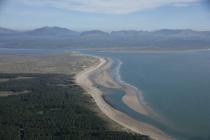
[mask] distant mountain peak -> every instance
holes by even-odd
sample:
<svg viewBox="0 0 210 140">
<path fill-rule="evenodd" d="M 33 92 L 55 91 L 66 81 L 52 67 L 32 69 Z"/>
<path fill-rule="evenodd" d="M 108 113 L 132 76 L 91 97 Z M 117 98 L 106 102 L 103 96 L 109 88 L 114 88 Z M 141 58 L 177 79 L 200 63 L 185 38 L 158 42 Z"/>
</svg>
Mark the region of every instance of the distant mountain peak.
<svg viewBox="0 0 210 140">
<path fill-rule="evenodd" d="M 112 31 L 111 34 L 117 36 L 128 36 L 126 35 L 130 36 L 134 36 L 143 34 L 147 34 L 148 32 L 149 31 L 145 31 L 131 30 L 122 30 L 118 31 Z"/>
<path fill-rule="evenodd" d="M 33 30 L 71 30 L 66 28 L 55 26 L 45 26 L 43 27 L 41 27 Z"/>
<path fill-rule="evenodd" d="M 90 31 L 85 31 L 80 34 L 83 36 L 109 36 L 109 33 L 99 30 L 88 30 Z"/>
<path fill-rule="evenodd" d="M 158 30 L 154 31 L 154 33 L 158 33 L 167 34 L 176 34 L 186 32 L 192 33 L 193 32 L 197 32 L 190 29 L 160 29 L 162 30 Z"/>
<path fill-rule="evenodd" d="M 51 27 L 50 26 L 46 26 L 44 27 L 38 28 L 27 32 L 28 34 L 33 35 L 64 35 L 77 34 L 77 32 L 66 28 L 63 28 L 55 26 Z"/>
<path fill-rule="evenodd" d="M 0 34 L 10 34 L 18 32 L 14 30 L 1 27 L 0 28 Z"/>
</svg>

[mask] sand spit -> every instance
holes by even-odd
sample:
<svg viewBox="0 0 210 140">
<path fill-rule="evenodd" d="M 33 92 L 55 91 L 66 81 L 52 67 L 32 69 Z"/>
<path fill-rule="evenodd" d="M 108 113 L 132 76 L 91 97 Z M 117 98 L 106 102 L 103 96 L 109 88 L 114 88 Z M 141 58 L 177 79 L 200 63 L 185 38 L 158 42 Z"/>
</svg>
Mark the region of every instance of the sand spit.
<svg viewBox="0 0 210 140">
<path fill-rule="evenodd" d="M 114 108 L 106 102 L 103 98 L 103 94 L 101 90 L 97 88 L 91 80 L 90 76 L 99 73 L 99 74 L 104 72 L 104 70 L 107 70 L 108 66 L 113 62 L 109 59 L 98 57 L 97 57 L 100 61 L 99 63 L 95 64 L 92 66 L 77 74 L 75 78 L 77 83 L 78 84 L 88 92 L 93 98 L 98 106 L 104 114 L 105 114 L 111 119 L 118 123 L 124 127 L 129 129 L 134 132 L 150 136 L 152 139 L 161 140 L 171 140 L 173 139 L 160 130 L 152 126 L 142 122 L 136 120 L 124 113 Z M 130 95 L 126 97 L 127 103 L 128 101 L 130 106 L 136 106 L 131 103 L 137 103 L 136 98 L 138 97 L 134 97 L 134 94 L 130 94 Z M 100 80 L 96 80 L 96 82 L 99 81 L 104 81 L 100 84 L 107 80 L 103 78 L 107 76 L 101 76 Z M 113 82 L 111 85 L 109 81 L 109 83 L 107 86 L 113 85 Z M 138 103 L 138 107 L 142 104 Z M 128 93 L 129 92 L 128 88 L 126 93 Z M 144 109 L 140 110 L 138 111 L 144 111 L 142 110 Z M 110 78 L 108 78 L 109 80 L 110 82 Z"/>
</svg>

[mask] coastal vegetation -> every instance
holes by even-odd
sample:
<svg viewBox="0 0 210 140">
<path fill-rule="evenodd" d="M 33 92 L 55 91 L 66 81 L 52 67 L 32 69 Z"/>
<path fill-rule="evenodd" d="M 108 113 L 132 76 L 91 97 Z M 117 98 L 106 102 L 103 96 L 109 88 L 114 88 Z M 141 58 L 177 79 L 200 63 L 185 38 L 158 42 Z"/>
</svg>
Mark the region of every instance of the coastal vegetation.
<svg viewBox="0 0 210 140">
<path fill-rule="evenodd" d="M 80 140 L 122 140 L 145 140 L 150 139 L 146 136 L 140 135 L 124 131 L 115 130 L 109 126 L 109 120 L 100 117 L 94 108 L 97 108 L 92 99 L 88 94 L 84 94 L 84 90 L 74 83 L 73 75 L 57 74 L 12 74 L 0 73 L 0 79 L 4 79 L 0 83 L 0 95 L 4 92 L 10 93 L 0 97 L 0 140 L 7 140 L 13 139 L 20 140 L 46 140 L 50 139 L 57 140 L 67 139 Z M 15 94 L 17 93 L 24 93 L 22 94 Z"/>
</svg>

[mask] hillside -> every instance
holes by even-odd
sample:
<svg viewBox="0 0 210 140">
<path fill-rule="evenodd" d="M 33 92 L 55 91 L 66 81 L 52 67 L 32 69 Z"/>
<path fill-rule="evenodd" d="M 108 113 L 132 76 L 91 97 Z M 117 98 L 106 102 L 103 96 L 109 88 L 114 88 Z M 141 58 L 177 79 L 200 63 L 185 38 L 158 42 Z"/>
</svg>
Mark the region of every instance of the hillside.
<svg viewBox="0 0 210 140">
<path fill-rule="evenodd" d="M 13 48 L 113 48 L 117 47 L 122 48 L 150 48 L 183 49 L 201 49 L 210 48 L 210 31 L 204 31 L 182 30 L 176 30 L 166 29 L 154 31 L 139 31 L 135 30 L 115 31 L 109 33 L 98 30 L 93 30 L 81 32 L 74 31 L 69 29 L 58 27 L 44 27 L 28 31 L 16 31 L 4 28 L 0 29 L 0 47 Z"/>
</svg>

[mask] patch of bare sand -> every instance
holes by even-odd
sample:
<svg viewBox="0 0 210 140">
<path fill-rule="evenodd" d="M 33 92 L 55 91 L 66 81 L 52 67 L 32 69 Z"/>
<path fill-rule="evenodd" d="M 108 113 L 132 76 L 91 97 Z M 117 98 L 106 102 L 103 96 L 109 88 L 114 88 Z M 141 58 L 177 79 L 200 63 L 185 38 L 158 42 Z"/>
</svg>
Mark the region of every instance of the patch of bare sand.
<svg viewBox="0 0 210 140">
<path fill-rule="evenodd" d="M 145 105 L 142 98 L 143 98 L 142 92 L 138 90 L 134 87 L 128 84 L 124 83 L 119 83 L 112 78 L 112 76 L 108 70 L 112 66 L 113 62 L 112 59 L 108 58 L 103 58 L 107 60 L 105 64 L 101 67 L 99 71 L 95 71 L 94 77 L 92 80 L 99 85 L 100 85 L 107 88 L 122 89 L 126 93 L 123 97 L 122 99 L 123 103 L 130 107 L 133 110 L 141 114 L 145 115 L 161 122 L 169 126 L 173 127 L 167 119 L 158 113 L 153 110 L 152 108 L 147 105 Z"/>
<path fill-rule="evenodd" d="M 171 140 L 172 138 L 160 130 L 152 126 L 142 122 L 137 121 L 126 114 L 119 111 L 114 108 L 107 103 L 103 98 L 103 93 L 99 89 L 95 87 L 93 83 L 90 79 L 90 76 L 95 74 L 96 73 L 100 72 L 101 68 L 103 70 L 105 65 L 105 68 L 108 62 L 108 59 L 98 58 L 100 61 L 100 63 L 95 65 L 88 68 L 76 75 L 76 82 L 88 92 L 94 99 L 99 108 L 110 118 L 126 128 L 127 128 L 133 131 L 134 132 L 147 135 L 154 139 L 159 140 Z M 130 95 L 129 97 L 133 97 L 129 99 L 130 104 L 132 102 L 133 102 L 134 97 Z M 105 79 L 103 78 L 102 78 L 101 81 Z"/>
<path fill-rule="evenodd" d="M 106 64 L 104 64 L 104 66 L 100 68 L 100 71 L 96 71 L 94 75 L 95 77 L 94 76 L 94 81 L 98 84 L 103 86 L 107 88 L 119 88 L 121 87 L 118 83 L 114 81 L 111 75 L 111 74 L 106 70 L 110 68 L 112 64 L 112 60 L 107 58 L 104 59 L 107 59 Z"/>
</svg>

